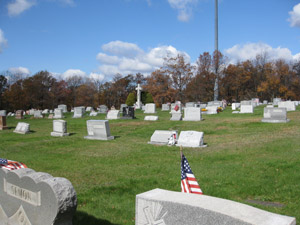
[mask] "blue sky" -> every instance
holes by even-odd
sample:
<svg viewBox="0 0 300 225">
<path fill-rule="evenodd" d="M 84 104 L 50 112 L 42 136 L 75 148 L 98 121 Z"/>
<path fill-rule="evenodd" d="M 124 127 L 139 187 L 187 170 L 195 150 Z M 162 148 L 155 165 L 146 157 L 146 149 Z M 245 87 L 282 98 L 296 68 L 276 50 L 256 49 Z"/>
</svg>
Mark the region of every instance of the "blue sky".
<svg viewBox="0 0 300 225">
<path fill-rule="evenodd" d="M 195 62 L 199 55 L 206 51 L 212 53 L 214 49 L 214 0 L 0 0 L 0 72 L 9 70 L 14 73 L 25 73 L 31 75 L 41 70 L 47 70 L 55 75 L 65 78 L 73 75 L 77 75 L 109 80 L 114 74 L 119 73 L 123 75 L 140 72 L 146 75 L 163 65 L 163 57 L 176 55 L 180 53 L 185 54 L 191 63 Z M 255 58 L 256 54 L 266 52 L 270 59 L 283 58 L 290 61 L 300 59 L 300 0 L 219 0 L 219 50 L 230 58 L 230 62 Z"/>
</svg>

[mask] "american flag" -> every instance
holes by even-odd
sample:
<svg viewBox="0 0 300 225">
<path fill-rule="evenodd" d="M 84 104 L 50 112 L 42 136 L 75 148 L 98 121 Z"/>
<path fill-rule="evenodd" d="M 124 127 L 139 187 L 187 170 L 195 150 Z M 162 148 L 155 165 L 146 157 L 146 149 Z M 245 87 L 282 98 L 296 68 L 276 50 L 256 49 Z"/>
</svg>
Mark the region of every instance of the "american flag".
<svg viewBox="0 0 300 225">
<path fill-rule="evenodd" d="M 181 167 L 181 192 L 199 194 L 203 194 L 197 181 L 193 173 L 186 157 L 182 154 Z"/>
<path fill-rule="evenodd" d="M 27 166 L 25 164 L 15 161 L 4 159 L 0 158 L 0 168 L 1 168 L 9 170 L 15 170 L 23 168 L 27 168 Z"/>
</svg>

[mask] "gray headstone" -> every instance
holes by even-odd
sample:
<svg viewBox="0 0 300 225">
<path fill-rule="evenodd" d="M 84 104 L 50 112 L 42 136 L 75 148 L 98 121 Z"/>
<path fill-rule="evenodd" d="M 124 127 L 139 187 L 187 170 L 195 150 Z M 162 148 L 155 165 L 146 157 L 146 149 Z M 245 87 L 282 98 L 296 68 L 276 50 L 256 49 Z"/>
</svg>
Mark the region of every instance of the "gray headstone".
<svg viewBox="0 0 300 225">
<path fill-rule="evenodd" d="M 169 111 L 170 110 L 170 106 L 167 104 L 162 104 L 162 111 Z"/>
<path fill-rule="evenodd" d="M 67 132 L 67 122 L 63 120 L 53 120 L 53 132 L 51 132 L 51 136 L 57 136 L 61 137 L 63 136 L 67 136 L 70 134 L 68 133 Z"/>
<path fill-rule="evenodd" d="M 90 115 L 88 116 L 97 116 L 98 114 L 98 112 L 94 111 L 90 112 Z"/>
<path fill-rule="evenodd" d="M 74 113 L 73 118 L 82 118 L 84 113 L 84 108 L 80 107 L 75 107 L 74 109 Z"/>
<path fill-rule="evenodd" d="M 59 108 L 55 108 L 57 109 L 54 109 L 54 114 L 53 118 L 57 119 L 61 119 L 64 118 L 63 113 L 63 109 Z"/>
<path fill-rule="evenodd" d="M 107 114 L 106 119 L 112 120 L 115 119 L 120 119 L 120 111 L 118 110 L 109 110 Z"/>
<path fill-rule="evenodd" d="M 207 106 L 207 104 L 202 103 L 201 105 L 200 103 L 200 108 L 203 109 L 205 109 Z"/>
<path fill-rule="evenodd" d="M 15 119 L 24 119 L 24 111 L 22 110 L 17 110 L 16 113 Z M 12 112 L 12 117 L 14 115 Z"/>
<path fill-rule="evenodd" d="M 162 145 L 167 145 L 169 141 L 169 140 L 175 133 L 175 143 L 177 140 L 178 135 L 177 131 L 173 130 L 174 131 L 164 130 L 155 130 L 155 131 L 151 137 L 149 144 Z"/>
<path fill-rule="evenodd" d="M 267 100 L 263 100 L 263 104 L 266 104 L 264 105 L 268 104 L 268 101 Z"/>
<path fill-rule="evenodd" d="M 100 105 L 99 108 L 99 113 L 102 114 L 106 114 L 108 111 L 108 107 L 105 105 Z"/>
<path fill-rule="evenodd" d="M 263 117 L 262 122 L 275 123 L 286 123 L 290 121 L 291 120 L 287 119 L 287 112 L 286 108 L 271 108 L 265 107 L 264 110 L 264 119 Z"/>
<path fill-rule="evenodd" d="M 86 112 L 90 112 L 93 111 L 93 108 L 89 106 L 90 107 L 86 107 Z"/>
<path fill-rule="evenodd" d="M 77 205 L 77 200 L 76 193 L 71 183 L 67 179 L 58 177 L 53 177 L 49 174 L 35 171 L 28 168 L 21 169 L 10 171 L 4 169 L 0 169 L 0 187 L 0 225 L 72 225 L 72 218 L 75 213 Z"/>
<path fill-rule="evenodd" d="M 296 110 L 296 106 L 294 102 L 290 101 L 280 101 L 282 102 L 278 102 L 278 107 L 281 108 L 286 108 L 288 112 L 289 111 L 294 111 Z"/>
<path fill-rule="evenodd" d="M 34 118 L 43 118 L 42 111 L 38 110 L 35 110 L 34 113 Z"/>
<path fill-rule="evenodd" d="M 145 109 L 144 113 L 156 113 L 156 105 L 154 103 L 150 103 L 145 105 Z"/>
<path fill-rule="evenodd" d="M 240 108 L 240 103 L 232 103 L 232 110 L 238 110 L 236 109 Z"/>
<path fill-rule="evenodd" d="M 190 108 L 185 108 L 184 111 L 184 116 L 183 121 L 200 121 L 202 120 L 201 113 L 201 108 L 195 107 L 188 107 Z"/>
<path fill-rule="evenodd" d="M 186 108 L 191 107 L 195 107 L 195 103 L 193 102 L 187 102 L 185 105 Z"/>
<path fill-rule="evenodd" d="M 218 107 L 219 106 L 207 106 L 206 109 L 206 114 L 210 115 L 213 114 L 217 114 L 218 112 L 217 113 Z"/>
<path fill-rule="evenodd" d="M 63 104 L 59 105 L 58 105 L 57 109 L 58 108 L 63 110 L 63 113 L 67 113 L 68 111 L 67 110 L 67 106 Z"/>
<path fill-rule="evenodd" d="M 17 126 L 14 131 L 16 133 L 22 134 L 26 134 L 30 132 L 30 124 L 22 122 L 19 122 L 17 125 Z"/>
<path fill-rule="evenodd" d="M 181 131 L 181 132 L 178 139 L 177 146 L 188 147 L 207 147 L 203 142 L 204 133 L 203 132 L 193 131 Z"/>
<path fill-rule="evenodd" d="M 274 106 L 278 105 L 279 102 L 281 102 L 281 98 L 274 98 L 273 100 L 273 104 Z"/>
<path fill-rule="evenodd" d="M 296 220 L 294 217 L 290 217 L 268 212 L 251 206 L 229 200 L 213 197 L 206 195 L 193 194 L 170 191 L 159 189 L 155 189 L 150 191 L 136 195 L 136 202 L 135 225 L 143 225 L 147 224 L 156 225 L 233 225 L 296 225 Z"/>
<path fill-rule="evenodd" d="M 35 110 L 34 109 L 30 109 L 29 111 L 29 115 L 34 115 Z"/>
<path fill-rule="evenodd" d="M 171 112 L 171 116 L 170 120 L 173 121 L 181 121 L 182 119 L 182 115 L 181 111 L 175 112 L 177 111 L 171 111 L 170 114 Z"/>
<path fill-rule="evenodd" d="M 147 121 L 157 121 L 158 120 L 158 116 L 145 116 L 144 120 Z"/>
<path fill-rule="evenodd" d="M 0 116 L 6 116 L 6 110 L 0 110 Z"/>
<path fill-rule="evenodd" d="M 44 109 L 42 112 L 43 116 L 45 114 L 49 114 L 49 110 L 48 109 Z"/>
<path fill-rule="evenodd" d="M 212 106 L 223 107 L 223 102 L 221 101 L 211 101 L 207 103 L 207 106 Z"/>
<path fill-rule="evenodd" d="M 240 109 L 240 113 L 253 113 L 253 105 L 251 104 L 249 105 L 241 105 Z"/>
<path fill-rule="evenodd" d="M 83 137 L 86 139 L 101 140 L 110 140 L 114 139 L 114 136 L 111 136 L 110 132 L 109 121 L 107 120 L 88 120 L 87 122 L 87 126 L 88 136 Z"/>
</svg>

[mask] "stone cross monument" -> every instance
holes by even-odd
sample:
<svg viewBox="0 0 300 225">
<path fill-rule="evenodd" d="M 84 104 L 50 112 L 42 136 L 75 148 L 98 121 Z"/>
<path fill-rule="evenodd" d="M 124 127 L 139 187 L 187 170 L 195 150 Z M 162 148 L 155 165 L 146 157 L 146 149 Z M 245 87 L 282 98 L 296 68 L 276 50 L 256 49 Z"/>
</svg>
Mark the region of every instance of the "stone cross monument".
<svg viewBox="0 0 300 225">
<path fill-rule="evenodd" d="M 137 93 L 137 98 L 136 107 L 137 109 L 141 109 L 142 108 L 141 101 L 141 91 L 143 90 L 141 86 L 140 85 L 139 83 L 137 89 L 136 87 Z"/>
</svg>

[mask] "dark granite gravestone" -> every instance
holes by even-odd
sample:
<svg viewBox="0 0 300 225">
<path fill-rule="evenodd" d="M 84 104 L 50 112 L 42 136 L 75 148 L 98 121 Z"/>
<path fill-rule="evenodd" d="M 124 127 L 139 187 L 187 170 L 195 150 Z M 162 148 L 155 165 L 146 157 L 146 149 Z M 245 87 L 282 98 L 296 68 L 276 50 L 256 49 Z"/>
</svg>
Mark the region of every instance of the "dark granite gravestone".
<svg viewBox="0 0 300 225">
<path fill-rule="evenodd" d="M 6 123 L 6 116 L 0 116 L 0 130 L 8 129 L 7 128 Z"/>
<path fill-rule="evenodd" d="M 49 174 L 41 172 L 35 172 L 34 170 L 27 168 L 9 171 L 5 169 L 0 169 L 0 225 L 72 225 L 72 218 L 75 213 L 77 205 L 77 198 L 76 193 L 70 181 L 64 178 L 57 177 L 53 177 Z"/>
<path fill-rule="evenodd" d="M 15 119 L 24 119 L 24 114 L 23 116 L 24 112 L 23 110 L 17 110 L 16 113 Z"/>
<path fill-rule="evenodd" d="M 127 107 L 123 107 L 123 110 L 122 115 L 123 115 L 121 119 L 135 119 L 135 114 L 134 107 L 128 106 Z"/>
</svg>

